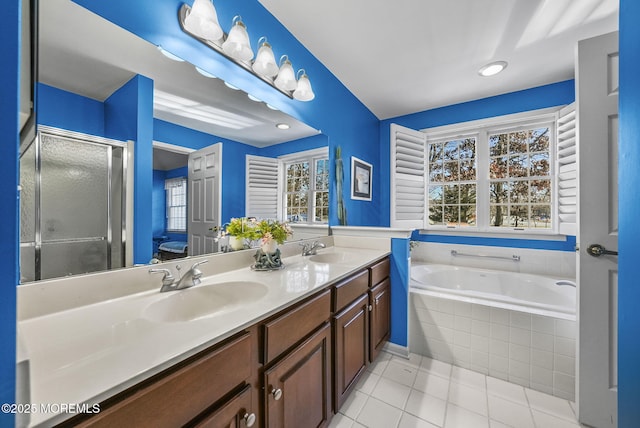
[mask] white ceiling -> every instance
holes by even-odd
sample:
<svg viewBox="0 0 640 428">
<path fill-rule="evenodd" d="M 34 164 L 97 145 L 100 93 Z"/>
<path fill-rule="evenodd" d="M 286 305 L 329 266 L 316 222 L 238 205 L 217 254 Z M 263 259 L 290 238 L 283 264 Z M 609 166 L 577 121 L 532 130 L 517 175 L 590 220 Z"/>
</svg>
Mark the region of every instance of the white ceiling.
<svg viewBox="0 0 640 428">
<path fill-rule="evenodd" d="M 574 46 L 578 40 L 615 30 L 618 26 L 618 0 L 347 0 L 299 1 L 258 0 L 358 98 L 380 119 L 384 119 L 574 78 Z M 102 101 L 136 73 L 153 78 L 156 89 L 257 121 L 260 124 L 238 131 L 154 109 L 158 118 L 208 133 L 261 147 L 316 134 L 315 130 L 278 111 L 271 111 L 265 104 L 249 101 L 244 92 L 227 89 L 220 80 L 203 78 L 189 64 L 172 61 L 161 55 L 155 47 L 68 0 L 47 0 L 40 3 L 40 44 L 39 81 Z M 494 77 L 480 77 L 476 72 L 483 64 L 501 59 L 510 63 L 505 71 Z M 275 129 L 274 123 L 289 122 L 293 128 L 285 132 Z"/>
<path fill-rule="evenodd" d="M 241 129 L 235 129 L 161 110 L 154 104 L 154 117 L 207 133 L 261 147 L 315 135 L 319 132 L 282 112 L 272 110 L 263 103 L 258 103 L 248 99 L 246 93 L 227 88 L 221 80 L 202 77 L 189 63 L 172 61 L 161 54 L 155 46 L 122 29 L 68 0 L 44 0 L 39 2 L 39 81 L 52 86 L 97 100 L 103 101 L 137 73 L 146 76 L 154 80 L 154 89 L 204 105 L 209 111 L 216 111 L 228 117 L 243 117 L 248 125 Z M 287 122 L 292 127 L 284 131 L 276 128 L 275 123 Z"/>
<path fill-rule="evenodd" d="M 339 0 L 304 1 L 258 0 L 358 98 L 379 118 L 383 119 L 570 79 L 574 77 L 574 50 L 577 41 L 618 29 L 618 0 Z M 476 73 L 482 65 L 497 60 L 507 61 L 509 65 L 505 71 L 493 77 L 481 77 Z"/>
</svg>

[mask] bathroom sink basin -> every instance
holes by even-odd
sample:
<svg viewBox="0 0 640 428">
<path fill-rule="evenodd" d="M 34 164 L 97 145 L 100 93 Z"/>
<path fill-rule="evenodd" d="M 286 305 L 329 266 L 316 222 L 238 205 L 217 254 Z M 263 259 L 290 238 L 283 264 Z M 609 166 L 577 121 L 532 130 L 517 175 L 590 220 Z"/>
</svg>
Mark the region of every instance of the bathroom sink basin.
<svg viewBox="0 0 640 428">
<path fill-rule="evenodd" d="M 268 290 L 266 285 L 258 282 L 242 281 L 229 282 L 208 284 L 182 290 L 169 292 L 167 297 L 152 303 L 143 310 L 143 318 L 158 322 L 185 322 L 210 317 L 236 308 L 240 305 L 253 302 L 266 295 Z"/>
<path fill-rule="evenodd" d="M 309 258 L 310 261 L 317 263 L 339 263 L 348 261 L 351 257 L 348 253 L 342 253 L 332 252 L 330 253 L 323 253 L 314 255 Z"/>
</svg>

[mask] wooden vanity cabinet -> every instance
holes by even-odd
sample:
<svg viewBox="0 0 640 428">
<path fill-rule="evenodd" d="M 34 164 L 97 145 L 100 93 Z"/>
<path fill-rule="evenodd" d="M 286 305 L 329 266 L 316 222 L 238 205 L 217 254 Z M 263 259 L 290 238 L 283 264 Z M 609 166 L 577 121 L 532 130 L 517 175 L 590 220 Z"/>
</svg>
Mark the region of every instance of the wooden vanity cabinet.
<svg viewBox="0 0 640 428">
<path fill-rule="evenodd" d="M 219 343 L 102 402 L 100 413 L 93 415 L 79 415 L 64 422 L 59 426 L 107 427 L 126 426 L 161 428 L 185 426 L 190 427 L 234 428 L 255 427 L 273 428 L 326 427 L 333 415 L 332 408 L 336 413 L 354 388 L 359 378 L 381 350 L 390 333 L 390 300 L 389 259 L 386 258 L 303 300 Z"/>
<path fill-rule="evenodd" d="M 355 386 L 360 375 L 365 371 L 368 364 L 369 310 L 368 290 L 369 286 L 369 271 L 366 269 L 340 282 L 333 287 L 333 309 L 334 314 L 332 318 L 333 330 L 333 388 L 334 392 L 333 401 L 333 411 L 337 412 Z"/>
<path fill-rule="evenodd" d="M 314 428 L 326 426 L 331 418 L 331 332 L 329 323 L 325 322 L 314 334 L 293 350 L 287 353 L 273 365 L 264 371 L 265 415 L 265 427 L 271 428 L 304 427 Z"/>
<path fill-rule="evenodd" d="M 265 428 L 298 427 L 322 427 L 327 425 L 331 417 L 331 332 L 329 323 L 331 308 L 331 289 L 326 289 L 263 322 L 261 327 L 262 337 L 262 361 L 264 365 L 262 372 L 264 424 Z"/>
<path fill-rule="evenodd" d="M 202 352 L 101 403 L 101 412 L 90 416 L 80 415 L 64 422 L 59 426 L 104 427 L 123 427 L 127 426 L 160 428 L 165 427 L 172 428 L 180 426 L 233 426 L 243 427 L 248 426 L 247 421 L 254 420 L 257 413 L 251 381 L 254 377 L 254 364 L 252 357 L 257 347 L 257 336 L 253 328 Z"/>
<path fill-rule="evenodd" d="M 391 285 L 389 276 L 390 274 L 390 260 L 387 258 L 370 267 L 371 277 L 371 288 L 369 292 L 370 316 L 369 349 L 369 359 L 372 363 L 381 351 L 384 345 L 390 336 Z"/>
</svg>

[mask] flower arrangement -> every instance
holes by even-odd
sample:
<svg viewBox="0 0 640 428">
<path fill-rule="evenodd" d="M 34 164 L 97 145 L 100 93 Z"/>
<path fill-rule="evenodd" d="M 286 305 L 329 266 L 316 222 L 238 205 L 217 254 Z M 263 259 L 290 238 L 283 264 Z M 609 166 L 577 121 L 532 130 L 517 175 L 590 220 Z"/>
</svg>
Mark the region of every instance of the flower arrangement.
<svg viewBox="0 0 640 428">
<path fill-rule="evenodd" d="M 218 233 L 217 240 L 226 236 L 230 236 L 243 240 L 254 241 L 261 240 L 260 245 L 274 241 L 281 245 L 287 238 L 293 234 L 291 227 L 288 223 L 270 219 L 258 220 L 253 217 L 241 217 L 239 218 L 233 218 L 227 223 L 221 227 L 212 228 L 211 230 Z"/>
<path fill-rule="evenodd" d="M 228 235 L 234 236 L 238 238 L 245 238 L 251 240 L 255 240 L 260 238 L 261 236 L 260 232 L 257 229 L 258 221 L 254 218 L 241 217 L 239 218 L 232 218 L 229 223 L 226 224 L 223 233 L 222 231 L 223 236 Z"/>
<path fill-rule="evenodd" d="M 290 226 L 287 222 L 280 222 L 276 220 L 267 219 L 257 222 L 256 230 L 263 244 L 275 240 L 279 244 L 283 244 L 286 239 L 293 234 L 293 232 Z"/>
</svg>

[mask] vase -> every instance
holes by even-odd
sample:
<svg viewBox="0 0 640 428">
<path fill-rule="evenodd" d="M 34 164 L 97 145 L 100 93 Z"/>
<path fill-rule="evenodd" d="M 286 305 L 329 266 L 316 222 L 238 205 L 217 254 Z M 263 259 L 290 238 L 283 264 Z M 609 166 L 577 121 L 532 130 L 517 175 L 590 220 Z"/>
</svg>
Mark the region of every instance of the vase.
<svg viewBox="0 0 640 428">
<path fill-rule="evenodd" d="M 234 236 L 229 236 L 229 245 L 232 250 L 240 250 L 244 249 L 244 240 L 245 239 Z"/>
<path fill-rule="evenodd" d="M 261 243 L 261 250 L 266 254 L 271 254 L 275 253 L 278 247 L 278 245 L 277 241 L 273 239 L 270 239 Z"/>
</svg>

